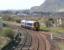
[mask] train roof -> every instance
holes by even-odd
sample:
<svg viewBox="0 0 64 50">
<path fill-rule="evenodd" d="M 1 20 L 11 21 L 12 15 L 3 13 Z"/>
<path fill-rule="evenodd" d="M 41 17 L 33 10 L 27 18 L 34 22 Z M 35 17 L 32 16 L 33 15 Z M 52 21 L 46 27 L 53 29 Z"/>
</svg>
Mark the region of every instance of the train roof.
<svg viewBox="0 0 64 50">
<path fill-rule="evenodd" d="M 27 20 L 23 20 L 20 22 L 32 23 L 36 22 L 37 21 Z"/>
</svg>

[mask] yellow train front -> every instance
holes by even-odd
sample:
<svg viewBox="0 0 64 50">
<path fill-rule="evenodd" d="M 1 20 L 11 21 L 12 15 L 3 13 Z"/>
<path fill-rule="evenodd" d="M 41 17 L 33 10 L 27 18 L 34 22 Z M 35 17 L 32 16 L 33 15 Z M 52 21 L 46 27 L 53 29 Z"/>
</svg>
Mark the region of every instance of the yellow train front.
<svg viewBox="0 0 64 50">
<path fill-rule="evenodd" d="M 30 29 L 37 30 L 37 32 L 40 28 L 40 25 L 38 21 L 34 21 L 28 20 L 21 20 L 21 27 L 27 28 Z"/>
</svg>

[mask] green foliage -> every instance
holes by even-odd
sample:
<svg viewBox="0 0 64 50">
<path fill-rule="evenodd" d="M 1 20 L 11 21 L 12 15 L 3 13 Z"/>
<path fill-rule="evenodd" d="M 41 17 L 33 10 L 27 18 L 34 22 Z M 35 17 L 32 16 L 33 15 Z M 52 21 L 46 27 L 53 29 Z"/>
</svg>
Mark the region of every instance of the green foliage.
<svg viewBox="0 0 64 50">
<path fill-rule="evenodd" d="M 64 43 L 59 43 L 58 45 L 60 49 L 60 50 L 64 50 Z"/>
<path fill-rule="evenodd" d="M 16 22 L 19 23 L 21 22 L 21 19 L 15 19 Z"/>
<path fill-rule="evenodd" d="M 52 22 L 50 23 L 54 23 L 54 19 L 52 18 L 47 19 Z"/>
<path fill-rule="evenodd" d="M 11 17 L 9 16 L 3 16 L 2 19 L 8 21 L 12 20 L 11 19 Z"/>
<path fill-rule="evenodd" d="M 49 31 L 49 29 L 48 28 L 44 26 L 40 26 L 40 30 L 45 31 Z"/>
<path fill-rule="evenodd" d="M 46 21 L 45 23 L 47 27 L 50 27 L 51 25 L 49 21 Z"/>
<path fill-rule="evenodd" d="M 13 21 L 19 23 L 20 23 L 21 18 L 17 16 L 11 16 L 13 17 L 9 16 L 5 16 L 4 15 L 3 20 L 8 21 Z"/>
<path fill-rule="evenodd" d="M 60 32 L 64 32 L 64 28 L 54 28 L 52 29 L 51 27 L 50 31 L 53 32 L 57 33 Z"/>
<path fill-rule="evenodd" d="M 9 41 L 13 39 L 14 35 L 14 31 L 10 28 L 2 28 L 4 29 L 0 30 L 0 48 L 2 48 L 9 43 Z"/>
<path fill-rule="evenodd" d="M 6 37 L 0 36 L 0 50 L 2 48 L 9 43 L 11 39 L 10 39 Z"/>
<path fill-rule="evenodd" d="M 12 39 L 14 35 L 14 31 L 10 28 L 4 28 L 2 32 L 1 33 L 2 36 L 4 36 L 8 37 Z"/>
<path fill-rule="evenodd" d="M 52 27 L 54 23 L 54 20 L 51 18 L 50 18 L 46 20 L 45 23 L 47 27 Z"/>
<path fill-rule="evenodd" d="M 52 32 L 54 37 L 57 37 L 61 35 L 61 33 L 64 33 L 64 28 L 49 28 L 49 31 Z"/>
</svg>

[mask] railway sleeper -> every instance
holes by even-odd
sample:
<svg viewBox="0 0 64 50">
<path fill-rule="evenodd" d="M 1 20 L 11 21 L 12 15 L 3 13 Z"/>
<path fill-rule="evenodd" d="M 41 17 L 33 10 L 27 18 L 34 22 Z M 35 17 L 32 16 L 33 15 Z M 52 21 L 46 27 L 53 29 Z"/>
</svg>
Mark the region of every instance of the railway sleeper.
<svg viewBox="0 0 64 50">
<path fill-rule="evenodd" d="M 31 46 L 32 41 L 32 37 L 29 35 L 27 38 L 27 40 L 25 44 L 25 46 Z"/>
<path fill-rule="evenodd" d="M 25 46 L 31 46 L 32 41 L 30 40 L 32 39 L 28 40 L 25 44 Z"/>
</svg>

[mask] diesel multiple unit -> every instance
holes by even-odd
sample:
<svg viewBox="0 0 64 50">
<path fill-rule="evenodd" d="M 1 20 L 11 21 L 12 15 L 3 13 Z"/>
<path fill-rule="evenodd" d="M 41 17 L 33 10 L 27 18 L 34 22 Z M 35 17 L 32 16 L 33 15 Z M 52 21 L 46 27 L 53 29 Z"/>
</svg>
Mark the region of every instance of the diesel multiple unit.
<svg viewBox="0 0 64 50">
<path fill-rule="evenodd" d="M 39 22 L 37 21 L 25 20 L 21 20 L 21 27 L 27 28 L 35 30 L 39 30 L 40 26 Z"/>
</svg>

